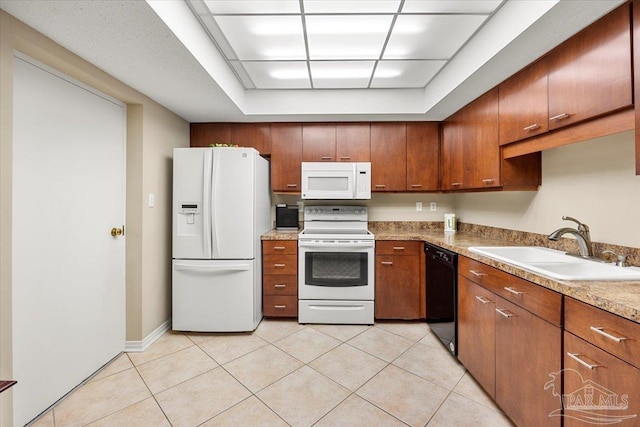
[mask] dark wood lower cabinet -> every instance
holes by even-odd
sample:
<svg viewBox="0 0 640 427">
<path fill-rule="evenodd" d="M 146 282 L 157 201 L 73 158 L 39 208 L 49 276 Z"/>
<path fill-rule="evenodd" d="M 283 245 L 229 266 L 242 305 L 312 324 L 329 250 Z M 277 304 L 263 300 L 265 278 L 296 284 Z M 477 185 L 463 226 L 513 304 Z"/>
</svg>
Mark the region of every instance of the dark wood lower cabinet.
<svg viewBox="0 0 640 427">
<path fill-rule="evenodd" d="M 424 272 L 421 268 L 424 264 L 424 255 L 421 242 L 413 241 L 378 241 L 376 245 L 375 268 L 375 319 L 401 319 L 410 320 L 424 318 L 424 310 L 426 303 L 424 293 Z"/>
</svg>

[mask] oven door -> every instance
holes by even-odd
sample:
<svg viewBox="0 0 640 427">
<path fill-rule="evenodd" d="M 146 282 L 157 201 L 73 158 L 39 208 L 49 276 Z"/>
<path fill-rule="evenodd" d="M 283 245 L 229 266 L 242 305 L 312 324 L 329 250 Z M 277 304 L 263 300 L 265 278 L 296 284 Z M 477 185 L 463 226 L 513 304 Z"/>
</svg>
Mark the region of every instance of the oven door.
<svg viewBox="0 0 640 427">
<path fill-rule="evenodd" d="M 299 299 L 325 299 L 374 300 L 374 241 L 345 241 L 341 240 L 311 241 L 299 240 Z"/>
</svg>

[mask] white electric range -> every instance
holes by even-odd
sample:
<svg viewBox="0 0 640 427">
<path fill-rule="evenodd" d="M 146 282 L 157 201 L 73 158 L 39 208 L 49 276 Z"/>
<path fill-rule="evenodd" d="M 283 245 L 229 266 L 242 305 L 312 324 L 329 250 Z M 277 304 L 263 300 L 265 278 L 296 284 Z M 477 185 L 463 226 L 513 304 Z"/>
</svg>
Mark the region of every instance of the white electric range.
<svg viewBox="0 0 640 427">
<path fill-rule="evenodd" d="M 367 230 L 368 213 L 366 207 L 358 206 L 306 206 L 304 212 L 304 228 L 298 238 L 298 273 L 299 323 L 356 324 L 374 324 L 374 297 L 375 293 L 374 280 L 374 258 L 375 242 L 373 234 Z"/>
</svg>

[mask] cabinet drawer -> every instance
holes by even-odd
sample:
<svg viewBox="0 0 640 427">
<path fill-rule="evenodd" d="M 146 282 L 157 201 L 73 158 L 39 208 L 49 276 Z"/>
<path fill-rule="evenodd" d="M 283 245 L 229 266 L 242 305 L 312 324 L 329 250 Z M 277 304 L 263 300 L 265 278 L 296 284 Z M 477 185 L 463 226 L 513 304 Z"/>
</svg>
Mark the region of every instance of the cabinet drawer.
<svg viewBox="0 0 640 427">
<path fill-rule="evenodd" d="M 640 324 L 636 323 L 600 309 L 568 297 L 565 300 L 565 329 L 575 335 L 628 362 L 635 366 L 640 368 Z"/>
<path fill-rule="evenodd" d="M 263 308 L 264 316 L 271 317 L 297 317 L 298 311 L 298 300 L 297 296 L 264 296 L 263 301 Z"/>
<path fill-rule="evenodd" d="M 542 287 L 477 261 L 461 256 L 459 260 L 459 274 L 464 276 L 506 299 L 557 326 L 562 326 L 562 295 L 553 291 Z"/>
<path fill-rule="evenodd" d="M 276 241 L 263 241 L 263 254 L 297 254 L 297 240 L 286 241 L 282 240 Z"/>
<path fill-rule="evenodd" d="M 296 275 L 265 275 L 263 279 L 263 295 L 297 295 L 297 288 L 298 284 Z"/>
<path fill-rule="evenodd" d="M 268 275 L 272 274 L 285 275 L 297 275 L 297 264 L 298 260 L 297 255 L 267 255 L 263 255 L 263 274 Z"/>
<path fill-rule="evenodd" d="M 375 249 L 376 255 L 419 255 L 422 250 L 423 244 L 419 241 L 376 241 L 376 245 Z"/>
</svg>

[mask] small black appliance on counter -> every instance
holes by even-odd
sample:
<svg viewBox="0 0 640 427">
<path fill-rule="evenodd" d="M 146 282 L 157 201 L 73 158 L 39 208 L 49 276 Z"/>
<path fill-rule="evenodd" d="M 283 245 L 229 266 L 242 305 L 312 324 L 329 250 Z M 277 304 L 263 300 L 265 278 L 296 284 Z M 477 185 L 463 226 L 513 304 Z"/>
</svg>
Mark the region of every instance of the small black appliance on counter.
<svg viewBox="0 0 640 427">
<path fill-rule="evenodd" d="M 298 217 L 298 206 L 296 205 L 276 204 L 276 230 L 297 230 L 299 226 Z"/>
</svg>

